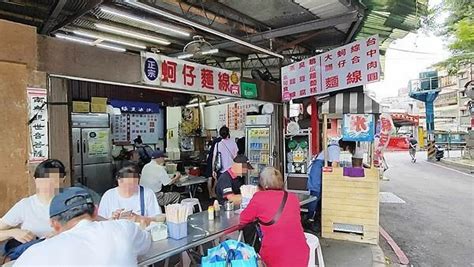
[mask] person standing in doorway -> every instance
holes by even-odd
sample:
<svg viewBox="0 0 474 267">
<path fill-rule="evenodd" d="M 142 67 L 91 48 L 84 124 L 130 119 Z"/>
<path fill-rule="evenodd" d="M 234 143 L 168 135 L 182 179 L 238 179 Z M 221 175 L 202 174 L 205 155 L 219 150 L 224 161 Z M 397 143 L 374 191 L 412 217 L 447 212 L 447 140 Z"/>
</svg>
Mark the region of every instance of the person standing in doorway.
<svg viewBox="0 0 474 267">
<path fill-rule="evenodd" d="M 217 198 L 215 191 L 216 180 L 213 176 L 214 171 L 213 168 L 213 160 L 214 152 L 216 145 L 222 140 L 221 136 L 216 138 L 212 138 L 214 139 L 209 143 L 209 151 L 206 162 L 207 163 L 205 177 L 208 177 L 208 184 L 207 182 L 208 187 L 209 197 L 210 199 L 215 198 Z"/>
<path fill-rule="evenodd" d="M 213 176 L 216 180 L 220 175 L 226 171 L 232 166 L 237 155 L 239 150 L 235 141 L 230 138 L 230 131 L 227 126 L 223 126 L 219 131 L 219 134 L 222 139 L 219 143 L 216 144 L 213 155 L 213 163 L 212 165 L 214 169 Z"/>
</svg>

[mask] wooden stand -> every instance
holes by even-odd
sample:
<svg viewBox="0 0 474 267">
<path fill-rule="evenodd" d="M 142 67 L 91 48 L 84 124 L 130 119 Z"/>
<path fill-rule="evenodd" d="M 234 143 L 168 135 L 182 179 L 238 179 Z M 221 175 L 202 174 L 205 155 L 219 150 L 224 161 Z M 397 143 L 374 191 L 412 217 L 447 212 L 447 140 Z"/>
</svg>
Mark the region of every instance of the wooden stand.
<svg viewBox="0 0 474 267">
<path fill-rule="evenodd" d="M 343 176 L 343 168 L 334 168 L 332 172 L 323 172 L 322 187 L 322 237 L 328 238 L 373 244 L 377 244 L 379 235 L 379 179 L 378 170 L 373 167 L 369 169 L 365 169 L 365 177 L 360 178 L 346 177 Z"/>
</svg>

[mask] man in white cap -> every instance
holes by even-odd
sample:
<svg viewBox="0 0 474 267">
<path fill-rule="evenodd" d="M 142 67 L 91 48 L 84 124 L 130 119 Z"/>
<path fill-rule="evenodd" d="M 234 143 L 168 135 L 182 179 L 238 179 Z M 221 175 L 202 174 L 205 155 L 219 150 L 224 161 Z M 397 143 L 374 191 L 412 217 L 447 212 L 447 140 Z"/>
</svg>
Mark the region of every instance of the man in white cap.
<svg viewBox="0 0 474 267">
<path fill-rule="evenodd" d="M 52 199 L 49 212 L 52 226 L 57 235 L 30 247 L 19 257 L 13 266 L 137 266 L 137 256 L 145 254 L 151 246 L 151 237 L 149 233 L 140 229 L 137 225 L 127 220 L 103 221 L 95 221 L 95 207 L 91 196 L 86 190 L 71 186 Z"/>
</svg>

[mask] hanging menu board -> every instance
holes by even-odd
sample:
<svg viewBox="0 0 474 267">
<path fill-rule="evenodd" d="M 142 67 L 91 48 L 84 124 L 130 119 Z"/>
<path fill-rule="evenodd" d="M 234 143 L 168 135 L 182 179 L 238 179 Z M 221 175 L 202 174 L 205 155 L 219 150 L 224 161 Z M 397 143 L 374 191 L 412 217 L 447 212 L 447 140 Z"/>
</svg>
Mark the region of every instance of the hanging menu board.
<svg viewBox="0 0 474 267">
<path fill-rule="evenodd" d="M 131 142 L 140 135 L 142 139 L 145 144 L 156 144 L 160 137 L 159 122 L 160 117 L 158 113 L 146 114 L 135 114 L 125 114 L 114 116 L 113 123 L 113 136 L 114 142 Z"/>
<path fill-rule="evenodd" d="M 125 115 L 114 115 L 112 121 L 112 126 L 113 138 L 114 142 L 118 143 L 121 142 L 127 142 L 129 141 L 128 134 L 128 117 L 125 113 Z"/>
<path fill-rule="evenodd" d="M 234 102 L 236 103 L 229 104 L 228 107 L 228 126 L 230 130 L 239 131 L 244 129 L 245 123 L 245 118 L 244 103 L 242 102 Z"/>
</svg>

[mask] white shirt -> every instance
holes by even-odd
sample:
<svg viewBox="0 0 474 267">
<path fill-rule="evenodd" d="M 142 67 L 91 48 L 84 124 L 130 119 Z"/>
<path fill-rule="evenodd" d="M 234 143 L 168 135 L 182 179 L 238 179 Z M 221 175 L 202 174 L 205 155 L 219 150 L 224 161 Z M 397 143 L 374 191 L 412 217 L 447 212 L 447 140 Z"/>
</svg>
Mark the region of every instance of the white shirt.
<svg viewBox="0 0 474 267">
<path fill-rule="evenodd" d="M 156 193 L 161 191 L 163 185 L 167 185 L 171 183 L 171 180 L 164 166 L 160 165 L 153 160 L 148 163 L 143 167 L 141 176 L 139 184 L 152 190 Z"/>
<path fill-rule="evenodd" d="M 339 162 L 340 160 L 340 147 L 337 145 L 329 145 L 327 149 L 328 153 L 328 161 L 331 162 Z M 320 152 L 317 158 L 317 159 L 322 160 L 324 160 L 324 153 L 325 155 L 324 150 Z"/>
<path fill-rule="evenodd" d="M 71 229 L 56 236 L 34 245 L 24 252 L 14 264 L 13 266 L 137 266 L 137 256 L 145 254 L 149 249 L 151 245 L 151 237 L 149 233 L 140 229 L 133 222 L 122 220 L 94 222 L 87 220 L 82 220 Z"/>
<path fill-rule="evenodd" d="M 140 199 L 140 195 L 139 190 L 132 196 L 128 198 L 125 198 L 119 195 L 118 188 L 114 188 L 107 191 L 103 196 L 100 203 L 98 211 L 98 215 L 104 218 L 108 219 L 112 217 L 112 213 L 119 209 L 124 209 L 124 211 L 131 211 L 137 215 L 141 215 Z M 144 188 L 144 199 L 145 209 L 144 216 L 149 217 L 154 217 L 161 214 L 161 209 L 157 201 L 156 195 L 152 190 L 148 188 Z"/>
<path fill-rule="evenodd" d="M 1 220 L 4 223 L 12 227 L 20 226 L 21 229 L 30 231 L 40 238 L 44 237 L 51 233 L 53 230 L 50 225 L 49 210 L 49 204 L 47 205 L 41 203 L 37 196 L 33 194 L 33 196 L 28 197 L 21 200 L 12 207 L 4 216 Z"/>
</svg>

